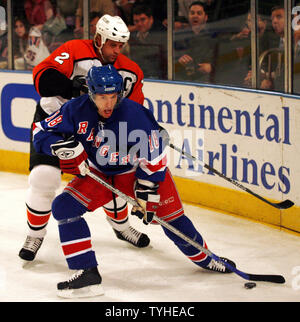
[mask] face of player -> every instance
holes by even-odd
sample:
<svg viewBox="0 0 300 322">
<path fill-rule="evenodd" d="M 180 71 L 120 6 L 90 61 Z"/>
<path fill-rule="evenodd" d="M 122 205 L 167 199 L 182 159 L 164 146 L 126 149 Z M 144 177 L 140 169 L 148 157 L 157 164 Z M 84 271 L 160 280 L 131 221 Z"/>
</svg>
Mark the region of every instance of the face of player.
<svg viewBox="0 0 300 322">
<path fill-rule="evenodd" d="M 94 101 L 97 107 L 99 115 L 104 118 L 108 118 L 111 116 L 114 109 L 117 103 L 118 97 L 118 93 L 113 93 L 111 94 L 96 94 L 94 97 Z"/>
<path fill-rule="evenodd" d="M 124 43 L 115 41 L 108 39 L 107 39 L 101 50 L 102 54 L 102 58 L 104 59 L 104 63 L 107 64 L 113 64 L 116 60 L 117 58 L 124 46 Z"/>
</svg>

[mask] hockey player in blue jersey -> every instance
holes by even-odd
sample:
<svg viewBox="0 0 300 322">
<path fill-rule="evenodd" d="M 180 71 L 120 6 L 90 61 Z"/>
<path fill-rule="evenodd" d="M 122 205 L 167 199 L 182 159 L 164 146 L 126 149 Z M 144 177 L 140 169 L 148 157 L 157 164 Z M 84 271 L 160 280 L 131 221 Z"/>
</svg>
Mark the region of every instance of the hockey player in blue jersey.
<svg viewBox="0 0 300 322">
<path fill-rule="evenodd" d="M 159 132 L 160 128 L 153 115 L 148 109 L 133 101 L 121 97 L 123 79 L 112 65 L 93 67 L 89 70 L 87 78 L 89 93 L 65 103 L 61 109 L 44 120 L 33 125 L 34 145 L 38 152 L 58 156 L 62 171 L 77 175 L 55 199 L 52 205 L 53 216 L 58 222 L 60 241 L 69 269 L 78 271 L 67 281 L 58 283 L 58 295 L 64 297 L 94 296 L 103 294 L 101 283 L 102 279 L 97 267 L 98 265 L 95 254 L 92 248 L 90 230 L 83 216 L 87 211 L 93 211 L 112 200 L 112 192 L 86 174 L 88 169 L 129 196 L 135 198 L 142 207 L 132 209 L 132 214 L 136 215 L 146 223 L 153 222 L 153 214 L 164 220 L 201 245 L 207 247 L 205 242 L 190 220 L 185 216 L 181 201 L 166 162 L 166 150 Z M 231 272 L 221 263 L 217 262 L 162 226 L 167 237 L 171 239 L 183 254 L 194 263 L 202 268 L 224 273 Z M 173 200 L 165 204 L 164 200 Z M 233 262 L 224 259 L 234 266 Z"/>
</svg>

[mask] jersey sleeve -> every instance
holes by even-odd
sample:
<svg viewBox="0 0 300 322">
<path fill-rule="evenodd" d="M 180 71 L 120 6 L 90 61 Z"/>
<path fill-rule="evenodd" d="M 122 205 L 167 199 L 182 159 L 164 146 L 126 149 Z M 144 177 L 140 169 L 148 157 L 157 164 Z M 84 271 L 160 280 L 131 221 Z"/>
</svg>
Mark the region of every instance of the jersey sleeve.
<svg viewBox="0 0 300 322">
<path fill-rule="evenodd" d="M 61 109 L 54 113 L 44 120 L 40 122 L 33 123 L 33 143 L 35 148 L 38 153 L 42 153 L 52 155 L 51 150 L 51 144 L 55 143 L 59 140 L 65 139 L 71 136 L 74 131 L 74 124 L 71 111 L 73 109 L 69 107 L 71 103 L 68 102 L 62 106 Z"/>
<path fill-rule="evenodd" d="M 148 180 L 154 182 L 159 182 L 164 181 L 165 176 L 167 167 L 167 148 L 163 141 L 162 137 L 159 131 L 159 126 L 155 120 L 153 116 L 150 116 L 151 112 L 147 110 L 147 112 L 149 119 L 149 123 L 148 128 L 145 132 L 144 139 L 138 160 L 139 160 L 138 166 L 136 172 L 136 177 L 140 179 Z"/>
<path fill-rule="evenodd" d="M 38 93 L 42 96 L 48 97 L 61 94 L 63 90 L 66 91 L 70 90 L 72 83 L 70 79 L 73 72 L 74 67 L 74 63 L 80 54 L 80 44 L 79 40 L 72 40 L 65 43 L 59 47 L 45 59 L 40 63 L 33 69 L 33 77 L 34 85 Z"/>
<path fill-rule="evenodd" d="M 144 75 L 141 69 L 139 67 L 137 70 L 137 81 L 134 85 L 133 90 L 129 96 L 127 97 L 130 99 L 142 105 L 144 104 L 143 84 L 144 79 Z"/>
</svg>

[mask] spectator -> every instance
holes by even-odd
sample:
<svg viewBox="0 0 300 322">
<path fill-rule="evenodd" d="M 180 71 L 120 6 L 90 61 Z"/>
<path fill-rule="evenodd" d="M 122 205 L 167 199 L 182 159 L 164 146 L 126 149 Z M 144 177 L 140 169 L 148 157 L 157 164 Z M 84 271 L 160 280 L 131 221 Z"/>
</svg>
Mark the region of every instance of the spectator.
<svg viewBox="0 0 300 322">
<path fill-rule="evenodd" d="M 17 17 L 15 17 L 14 22 L 14 39 L 13 44 L 14 64 L 14 68 L 18 70 L 22 70 L 26 69 L 26 67 L 24 57 L 28 44 L 28 37 L 29 27 L 27 22 L 25 18 Z M 7 42 L 5 48 L 2 49 L 1 54 L 1 62 L 0 67 L 3 68 L 7 68 L 7 59 L 8 53 Z M 1 45 L 0 43 L 0 47 L 1 49 Z"/>
<path fill-rule="evenodd" d="M 166 48 L 167 40 L 166 31 L 163 27 L 162 24 L 154 19 L 151 8 L 142 5 L 134 7 L 133 12 L 133 21 L 136 27 L 137 31 L 132 34 L 129 41 L 130 51 L 130 58 L 139 64 L 143 70 L 145 78 L 153 78 L 166 79 L 167 75 L 167 53 Z"/>
<path fill-rule="evenodd" d="M 42 27 L 42 33 L 45 43 L 48 47 L 52 46 L 53 43 L 59 41 L 62 33 L 67 30 L 67 26 L 65 20 L 60 14 L 57 10 L 54 15 L 45 22 Z"/>
<path fill-rule="evenodd" d="M 75 28 L 75 17 L 76 11 L 78 7 L 79 0 L 56 0 L 57 6 L 57 10 L 62 17 L 64 18 L 67 28 L 74 30 Z M 67 40 L 71 40 L 71 37 L 70 39 Z"/>
<path fill-rule="evenodd" d="M 178 16 L 183 17 L 185 17 L 188 21 L 189 9 L 190 5 L 196 0 L 178 0 L 176 1 L 178 4 Z M 201 2 L 206 5 L 207 10 L 209 10 L 213 4 L 214 4 L 215 0 L 202 0 Z"/>
<path fill-rule="evenodd" d="M 0 31 L 0 69 L 4 69 L 7 68 L 8 63 L 7 58 L 7 30 L 3 30 L 5 31 Z"/>
<path fill-rule="evenodd" d="M 231 48 L 233 47 L 234 49 L 231 60 L 231 64 L 229 63 L 227 61 L 227 71 L 229 67 L 231 72 L 227 73 L 227 75 L 222 75 L 223 82 L 227 84 L 231 84 L 239 86 L 244 86 L 251 87 L 252 85 L 251 80 L 252 76 L 251 69 L 251 15 L 249 11 L 246 17 L 245 24 L 241 31 L 234 35 L 230 37 L 229 43 Z M 257 24 L 259 45 L 258 43 L 258 56 L 268 48 L 269 48 L 269 34 L 266 29 L 267 29 L 267 20 L 260 15 L 258 15 Z M 223 72 L 222 66 L 217 67 L 219 73 Z M 224 74 L 227 72 L 225 70 Z"/>
<path fill-rule="evenodd" d="M 282 63 L 275 73 L 275 68 L 277 68 L 277 61 L 275 61 L 275 65 L 273 62 L 270 67 L 266 67 L 262 64 L 262 72 L 260 76 L 262 80 L 260 86 L 261 89 L 267 89 L 280 91 L 284 91 L 284 64 Z M 284 51 L 284 6 L 276 6 L 271 9 L 271 18 L 273 31 L 274 31 L 269 48 L 277 48 Z"/>
<path fill-rule="evenodd" d="M 6 1 L 0 0 L 0 14 L 2 14 L 0 21 L 0 69 L 4 69 L 7 68 L 8 63 L 7 58 L 7 24 L 6 9 L 7 5 Z"/>
<path fill-rule="evenodd" d="M 43 31 L 43 35 L 46 39 L 46 43 L 50 52 L 52 52 L 61 45 L 69 40 L 74 39 L 75 19 L 75 13 L 78 7 L 78 0 L 56 0 L 56 14 L 55 19 L 51 20 L 49 24 L 46 23 L 45 29 Z"/>
<path fill-rule="evenodd" d="M 175 65 L 175 78 L 178 80 L 185 80 L 201 82 L 212 82 L 212 77 L 214 69 L 214 57 L 215 43 L 207 26 L 207 22 L 208 16 L 206 11 L 206 7 L 201 1 L 194 1 L 189 8 L 189 28 L 183 31 L 179 31 L 175 36 L 175 58 L 177 62 Z"/>
<path fill-rule="evenodd" d="M 177 0 L 178 4 L 178 16 L 184 17 L 188 20 L 189 13 L 189 9 L 190 5 L 195 1 L 193 0 Z"/>
<path fill-rule="evenodd" d="M 293 70 L 294 72 L 293 79 L 294 86 L 293 91 L 299 94 L 300 92 L 300 72 L 298 67 L 300 62 L 300 26 L 299 15 L 299 11 L 295 13 L 294 14 L 293 19 L 296 18 L 295 22 L 297 23 L 297 26 L 293 26 L 294 34 L 294 61 Z M 295 7 L 300 7 L 300 3 L 297 3 Z"/>
<path fill-rule="evenodd" d="M 29 31 L 29 27 L 26 19 L 20 17 L 16 17 L 14 21 L 14 28 L 15 36 L 13 44 L 14 61 L 14 65 L 15 69 L 20 70 L 24 70 L 25 68 L 25 64 L 24 55 L 26 51 L 28 44 Z"/>
<path fill-rule="evenodd" d="M 34 26 L 36 32 L 36 27 L 42 32 L 43 42 L 48 48 L 52 43 L 56 41 L 56 37 L 62 33 L 67 27 L 64 18 L 61 16 L 52 2 L 48 0 L 25 0 L 24 7 L 27 19 L 30 25 Z M 37 35 L 37 32 L 33 33 Z"/>
<path fill-rule="evenodd" d="M 175 2 L 174 0 L 174 27 L 173 27 L 175 32 L 181 29 L 187 28 L 189 24 L 188 21 L 188 16 L 187 12 L 186 14 L 181 10 L 180 12 L 179 5 L 180 1 L 176 0 Z M 184 0 L 180 2 L 184 2 L 186 6 L 189 6 L 191 3 L 195 1 L 196 0 L 188 0 L 186 1 Z M 168 24 L 167 18 L 166 16 L 162 22 L 162 23 L 165 28 L 167 28 Z"/>
<path fill-rule="evenodd" d="M 94 39 L 93 38 L 96 33 L 96 25 L 101 16 L 100 16 L 98 12 L 90 12 L 90 17 L 89 15 L 90 21 L 90 31 L 89 29 L 90 35 L 90 39 Z"/>
<path fill-rule="evenodd" d="M 239 39 L 249 39 L 251 31 L 251 14 L 252 13 L 248 12 L 244 28 L 237 34 L 232 36 L 231 39 L 232 40 Z M 267 21 L 260 16 L 258 16 L 258 21 L 257 25 L 258 29 L 258 36 L 260 37 L 264 35 L 266 29 L 267 23 Z"/>
<path fill-rule="evenodd" d="M 24 7 L 26 16 L 29 23 L 29 24 L 37 27 L 41 29 L 43 24 L 48 20 L 55 15 L 53 6 L 49 0 L 25 0 Z"/>
<path fill-rule="evenodd" d="M 133 22 L 132 15 L 132 10 L 135 3 L 135 0 L 114 0 L 115 6 L 116 4 L 117 15 L 121 17 L 128 27 L 129 31 L 131 32 L 136 31 L 136 27 Z"/>
<path fill-rule="evenodd" d="M 50 53 L 48 49 L 43 40 L 41 30 L 37 27 L 32 27 L 29 32 L 29 37 L 28 46 L 25 53 L 24 57 L 26 62 L 27 69 L 32 69 L 39 63 L 43 60 L 50 55 Z"/>
<path fill-rule="evenodd" d="M 153 16 L 156 19 L 157 23 L 163 23 L 167 17 L 167 1 L 147 0 L 135 0 L 135 2 L 133 8 L 134 10 L 134 7 L 142 5 L 150 8 L 152 12 Z M 175 1 L 175 6 L 177 6 L 177 1 Z M 177 12 L 177 10 L 174 11 Z"/>
<path fill-rule="evenodd" d="M 98 12 L 98 13 L 100 17 L 105 14 L 110 14 L 108 15 L 114 16 L 116 13 L 116 9 L 115 5 L 112 0 L 90 0 L 90 12 Z M 75 26 L 75 30 L 74 30 L 76 38 L 81 38 L 83 34 L 83 0 L 79 0 L 78 9 L 77 7 L 76 13 Z"/>
</svg>

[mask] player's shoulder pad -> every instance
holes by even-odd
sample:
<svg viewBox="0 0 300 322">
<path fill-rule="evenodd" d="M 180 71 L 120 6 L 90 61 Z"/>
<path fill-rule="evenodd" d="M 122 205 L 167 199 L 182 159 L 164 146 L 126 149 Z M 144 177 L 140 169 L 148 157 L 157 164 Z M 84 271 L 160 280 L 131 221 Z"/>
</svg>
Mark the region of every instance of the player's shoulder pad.
<svg viewBox="0 0 300 322">
<path fill-rule="evenodd" d="M 81 51 L 83 47 L 90 47 L 92 42 L 92 40 L 82 39 L 73 39 L 69 40 L 62 45 L 61 46 L 72 52 L 76 53 Z"/>
<path fill-rule="evenodd" d="M 122 69 L 126 70 L 126 69 L 130 70 L 133 68 L 134 71 L 137 71 L 142 72 L 142 70 L 140 66 L 135 62 L 128 57 L 123 54 L 120 53 L 118 56 L 116 61 L 114 65 L 117 69 Z"/>
<path fill-rule="evenodd" d="M 122 98 L 122 103 L 123 111 L 125 111 L 131 115 L 136 120 L 140 120 L 142 123 L 142 120 L 146 120 L 150 121 L 151 124 L 156 126 L 157 122 L 154 117 L 153 112 L 142 105 L 132 100 L 127 98 Z"/>
</svg>

